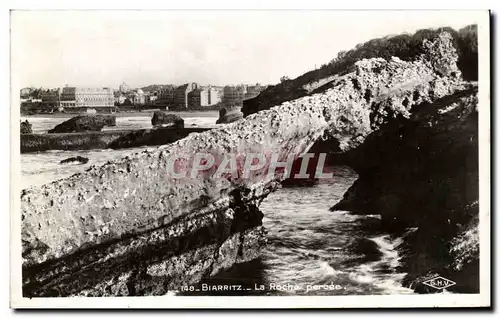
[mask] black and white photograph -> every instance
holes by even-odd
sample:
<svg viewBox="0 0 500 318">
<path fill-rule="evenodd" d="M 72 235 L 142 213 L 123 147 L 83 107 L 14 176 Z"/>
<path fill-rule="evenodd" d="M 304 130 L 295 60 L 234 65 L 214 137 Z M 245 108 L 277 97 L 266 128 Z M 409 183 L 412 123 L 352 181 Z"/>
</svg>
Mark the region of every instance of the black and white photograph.
<svg viewBox="0 0 500 318">
<path fill-rule="evenodd" d="M 16 308 L 100 308 L 180 308 L 196 306 L 210 308 L 259 308 L 490 307 L 490 269 L 490 12 L 486 10 L 351 11 L 331 10 L 12 10 L 10 14 L 11 130 L 11 307 Z"/>
</svg>

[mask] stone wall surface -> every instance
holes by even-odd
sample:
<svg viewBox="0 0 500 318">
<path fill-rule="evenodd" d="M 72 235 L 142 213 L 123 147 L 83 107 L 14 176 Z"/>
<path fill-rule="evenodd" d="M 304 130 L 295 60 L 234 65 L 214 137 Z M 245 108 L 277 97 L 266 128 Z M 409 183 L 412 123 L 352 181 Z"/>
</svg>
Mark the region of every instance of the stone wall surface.
<svg viewBox="0 0 500 318">
<path fill-rule="evenodd" d="M 337 79 L 334 86 L 320 93 L 296 99 L 251 115 L 241 120 L 201 133 L 194 133 L 176 142 L 110 162 L 100 167 L 92 167 L 85 172 L 46 185 L 23 190 L 21 196 L 23 259 L 23 293 L 32 296 L 61 295 L 157 295 L 176 288 L 183 283 L 197 281 L 237 262 L 256 258 L 265 241 L 262 214 L 258 209 L 259 202 L 278 187 L 284 177 L 280 174 L 267 174 L 265 168 L 252 174 L 250 178 L 233 177 L 213 178 L 209 174 L 221 164 L 217 159 L 228 153 L 236 154 L 240 166 L 242 156 L 249 153 L 278 154 L 281 159 L 291 156 L 296 159 L 322 137 L 335 140 L 339 152 L 348 152 L 361 146 L 369 136 L 397 117 L 409 118 L 414 108 L 469 88 L 452 69 L 457 65 L 438 62 L 446 58 L 438 42 L 429 46 L 430 53 L 415 62 L 405 62 L 395 58 L 388 61 L 381 59 L 364 60 L 356 63 L 355 71 Z M 175 179 L 167 174 L 167 168 L 173 161 L 181 171 L 190 173 L 193 162 L 176 158 L 194 158 L 196 153 L 211 153 L 217 160 L 212 170 L 191 178 Z M 437 40 L 446 44 L 449 39 L 444 35 Z"/>
</svg>

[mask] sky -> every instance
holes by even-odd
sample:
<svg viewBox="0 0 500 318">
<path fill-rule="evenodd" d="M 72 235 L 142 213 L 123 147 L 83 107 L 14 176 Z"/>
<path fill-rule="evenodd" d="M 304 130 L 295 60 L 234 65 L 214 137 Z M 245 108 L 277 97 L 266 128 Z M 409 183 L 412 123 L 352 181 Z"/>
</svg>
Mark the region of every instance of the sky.
<svg viewBox="0 0 500 318">
<path fill-rule="evenodd" d="M 239 11 L 80 11 L 62 10 L 58 11 L 12 11 L 11 16 L 11 73 L 15 85 L 20 87 L 103 86 L 117 88 L 123 81 L 131 87 L 141 87 L 152 84 L 171 84 L 178 85 L 188 82 L 196 82 L 202 85 L 253 84 L 276 84 L 282 76 L 294 78 L 331 60 L 341 50 L 348 50 L 359 44 L 374 38 L 406 32 L 412 33 L 419 29 L 450 26 L 456 29 L 478 22 L 478 15 L 465 11 L 330 11 L 323 10 Z"/>
</svg>

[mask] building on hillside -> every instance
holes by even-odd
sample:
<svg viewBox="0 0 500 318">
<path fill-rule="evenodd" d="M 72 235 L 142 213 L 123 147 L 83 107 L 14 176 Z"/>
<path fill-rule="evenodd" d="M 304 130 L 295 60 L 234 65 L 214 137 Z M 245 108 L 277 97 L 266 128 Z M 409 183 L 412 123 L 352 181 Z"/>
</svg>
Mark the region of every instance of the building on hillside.
<svg viewBox="0 0 500 318">
<path fill-rule="evenodd" d="M 55 89 L 51 89 L 41 90 L 40 94 L 40 98 L 42 101 L 42 107 L 45 109 L 51 109 L 58 108 L 60 107 L 61 95 L 61 91 L 60 87 Z"/>
<path fill-rule="evenodd" d="M 114 103 L 119 106 L 121 105 L 128 106 L 132 105 L 139 106 L 143 106 L 151 102 L 150 96 L 150 92 L 145 92 L 141 89 L 132 89 L 124 88 L 124 84 L 122 84 L 119 90 L 114 92 Z"/>
<path fill-rule="evenodd" d="M 174 92 L 174 96 L 173 105 L 175 109 L 187 109 L 188 107 L 188 94 L 199 87 L 196 83 L 187 83 L 176 88 Z"/>
<path fill-rule="evenodd" d="M 126 83 L 122 82 L 119 87 L 119 91 L 123 93 L 128 93 L 132 90 L 131 89 Z"/>
<path fill-rule="evenodd" d="M 239 85 L 237 86 L 225 86 L 223 90 L 223 93 L 222 102 L 224 105 L 232 107 L 233 106 L 242 106 L 243 101 L 247 92 L 246 86 L 244 85 Z"/>
<path fill-rule="evenodd" d="M 40 106 L 42 106 L 42 100 L 30 96 L 27 98 L 21 98 L 21 102 L 20 104 L 21 108 L 21 113 L 35 113 L 44 110 L 48 111 L 52 110 L 52 106 L 51 108 L 44 109 Z"/>
<path fill-rule="evenodd" d="M 265 88 L 258 83 L 255 85 L 248 85 L 246 88 L 246 92 L 244 98 L 245 99 L 250 99 L 255 97 L 259 95 L 261 91 L 265 90 L 263 89 Z"/>
<path fill-rule="evenodd" d="M 213 106 L 221 103 L 222 99 L 222 90 L 217 88 L 211 87 L 209 87 L 208 90 L 209 106 Z"/>
<path fill-rule="evenodd" d="M 29 87 L 25 88 L 23 88 L 20 90 L 20 94 L 21 98 L 29 99 L 27 98 L 29 98 L 31 93 L 35 90 L 35 88 Z"/>
<path fill-rule="evenodd" d="M 113 108 L 115 99 L 113 89 L 106 87 L 93 88 L 89 87 L 69 87 L 67 86 L 62 89 L 60 100 L 60 106 L 64 108 Z"/>
<path fill-rule="evenodd" d="M 218 91 L 210 86 L 208 87 L 200 87 L 192 91 L 188 95 L 188 108 L 198 108 L 202 107 L 213 106 L 220 103 L 221 99 Z"/>
<path fill-rule="evenodd" d="M 146 97 L 142 89 L 137 89 L 137 90 L 132 93 L 134 94 L 131 94 L 132 103 L 135 105 L 145 105 L 146 103 Z"/>
<path fill-rule="evenodd" d="M 202 106 L 203 105 L 204 106 L 208 104 L 208 95 L 207 91 L 200 87 L 195 89 L 188 93 L 188 108 L 198 108 Z"/>
<path fill-rule="evenodd" d="M 152 97 L 154 97 L 153 102 L 156 98 L 156 96 L 154 96 L 154 93 L 149 91 L 144 91 L 144 105 L 151 105 L 152 103 Z"/>
<path fill-rule="evenodd" d="M 174 103 L 174 98 L 175 88 L 172 84 L 167 86 L 163 87 L 158 91 L 156 93 L 156 100 L 154 101 L 156 105 L 165 106 L 172 106 Z"/>
<path fill-rule="evenodd" d="M 114 91 L 114 104 L 117 105 L 123 105 L 127 99 L 127 98 L 122 92 L 118 91 Z"/>
<path fill-rule="evenodd" d="M 27 97 L 29 98 L 21 98 L 20 101 L 22 103 L 37 103 L 41 104 L 42 103 L 42 99 L 35 98 L 31 97 Z"/>
<path fill-rule="evenodd" d="M 155 104 L 158 98 L 158 94 L 157 92 L 153 92 L 149 94 L 146 97 L 146 103 L 149 104 Z"/>
</svg>

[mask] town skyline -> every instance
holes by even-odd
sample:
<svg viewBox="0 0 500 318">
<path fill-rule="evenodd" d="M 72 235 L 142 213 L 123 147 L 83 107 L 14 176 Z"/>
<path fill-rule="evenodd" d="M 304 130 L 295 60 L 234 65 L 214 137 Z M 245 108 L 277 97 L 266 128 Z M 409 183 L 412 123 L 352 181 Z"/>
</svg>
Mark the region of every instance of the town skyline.
<svg viewBox="0 0 500 318">
<path fill-rule="evenodd" d="M 98 109 L 111 112 L 116 111 L 118 107 L 137 107 L 141 108 L 160 107 L 172 108 L 177 110 L 196 109 L 204 109 L 208 110 L 219 109 L 224 106 L 233 108 L 237 106 L 242 106 L 244 100 L 254 98 L 268 86 L 263 86 L 258 83 L 250 85 L 203 86 L 193 82 L 177 86 L 173 85 L 151 85 L 140 88 L 131 87 L 123 82 L 118 89 L 107 87 L 95 87 L 69 86 L 50 88 L 39 88 L 27 87 L 20 89 L 21 105 L 21 112 L 48 112 L 70 110 L 75 111 L 94 111 Z"/>
<path fill-rule="evenodd" d="M 21 89 L 30 88 L 36 89 L 49 90 L 67 87 L 75 87 L 98 88 L 110 88 L 116 91 L 119 91 L 120 86 L 124 84 L 128 86 L 132 89 L 143 89 L 147 87 L 154 86 L 173 86 L 175 87 L 183 85 L 187 83 L 195 83 L 201 87 L 209 87 L 209 86 L 222 88 L 228 86 L 247 86 L 258 85 L 267 86 L 273 84 L 255 83 L 245 83 L 247 82 L 239 83 L 230 83 L 222 85 L 216 85 L 208 83 L 200 83 L 192 81 L 185 82 L 177 84 L 169 83 L 151 83 L 146 85 L 135 87 L 130 85 L 123 81 L 118 83 L 120 84 L 109 86 L 85 85 L 77 85 L 67 84 L 50 87 L 48 86 L 33 86 L 28 85 L 28 86 L 21 87 Z"/>
<path fill-rule="evenodd" d="M 181 85 L 186 82 L 207 83 L 218 86 L 259 83 L 266 85 L 278 84 L 282 76 L 293 78 L 329 62 L 340 50 L 348 50 L 370 39 L 406 32 L 411 33 L 419 29 L 449 26 L 457 29 L 477 22 L 464 11 L 451 12 L 444 17 L 437 12 L 402 11 L 397 15 L 380 13 L 376 20 L 391 20 L 393 23 L 357 23 L 360 19 L 373 18 L 365 12 L 311 11 L 268 11 L 40 11 L 12 11 L 12 67 L 18 71 L 18 84 L 22 87 L 62 87 L 67 84 L 73 86 L 116 87 L 123 81 L 134 87 L 142 87 L 155 84 Z"/>
</svg>

